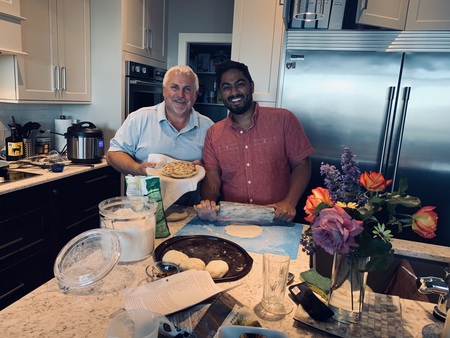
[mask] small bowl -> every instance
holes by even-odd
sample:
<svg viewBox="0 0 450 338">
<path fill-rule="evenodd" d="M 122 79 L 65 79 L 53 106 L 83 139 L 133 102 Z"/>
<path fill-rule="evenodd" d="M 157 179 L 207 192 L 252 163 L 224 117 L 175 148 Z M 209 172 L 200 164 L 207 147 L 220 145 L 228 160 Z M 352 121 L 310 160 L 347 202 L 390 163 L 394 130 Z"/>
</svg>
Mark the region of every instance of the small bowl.
<svg viewBox="0 0 450 338">
<path fill-rule="evenodd" d="M 53 172 L 63 172 L 65 165 L 64 163 L 55 163 L 51 165 L 50 170 Z"/>
<path fill-rule="evenodd" d="M 169 262 L 159 261 L 153 264 L 146 267 L 146 273 L 149 280 L 151 282 L 155 281 L 159 279 L 167 277 L 171 275 L 176 274 L 180 272 L 178 265 Z"/>
</svg>

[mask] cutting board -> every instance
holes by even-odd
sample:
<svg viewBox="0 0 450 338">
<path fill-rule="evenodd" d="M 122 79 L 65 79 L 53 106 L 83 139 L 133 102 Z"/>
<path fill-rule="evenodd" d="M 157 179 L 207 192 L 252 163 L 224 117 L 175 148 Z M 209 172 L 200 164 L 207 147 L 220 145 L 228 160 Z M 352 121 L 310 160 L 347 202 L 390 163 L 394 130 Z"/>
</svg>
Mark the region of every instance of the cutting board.
<svg viewBox="0 0 450 338">
<path fill-rule="evenodd" d="M 236 221 L 223 221 L 217 222 L 203 221 L 196 217 L 188 223 L 173 236 L 202 235 L 209 235 L 224 238 L 236 243 L 248 251 L 258 253 L 271 252 L 277 254 L 288 254 L 292 260 L 297 258 L 303 228 L 302 224 L 287 222 L 272 222 L 271 225 L 262 225 L 258 224 L 262 228 L 262 234 L 254 238 L 242 238 L 226 234 L 226 225 L 231 224 L 236 224 Z M 249 224 L 256 224 L 255 221 L 248 221 Z"/>
</svg>

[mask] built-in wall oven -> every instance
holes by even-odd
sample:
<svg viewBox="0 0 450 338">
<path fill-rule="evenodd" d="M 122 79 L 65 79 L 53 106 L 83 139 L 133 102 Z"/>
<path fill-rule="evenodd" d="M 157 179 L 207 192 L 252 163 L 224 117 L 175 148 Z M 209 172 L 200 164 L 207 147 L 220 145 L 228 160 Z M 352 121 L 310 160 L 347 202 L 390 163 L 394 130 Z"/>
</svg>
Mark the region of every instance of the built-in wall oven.
<svg viewBox="0 0 450 338">
<path fill-rule="evenodd" d="M 138 109 L 147 106 L 153 106 L 163 101 L 162 88 L 163 79 L 166 69 L 156 67 L 131 61 L 126 61 L 125 84 L 125 118 L 129 114 Z"/>
</svg>

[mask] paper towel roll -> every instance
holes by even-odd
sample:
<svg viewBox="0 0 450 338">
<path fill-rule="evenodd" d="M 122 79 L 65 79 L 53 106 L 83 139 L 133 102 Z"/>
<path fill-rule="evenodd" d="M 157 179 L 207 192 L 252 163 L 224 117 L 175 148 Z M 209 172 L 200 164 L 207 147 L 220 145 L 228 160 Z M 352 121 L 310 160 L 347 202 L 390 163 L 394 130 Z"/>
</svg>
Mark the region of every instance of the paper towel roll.
<svg viewBox="0 0 450 338">
<path fill-rule="evenodd" d="M 65 146 L 67 142 L 66 138 L 63 135 L 67 132 L 68 126 L 69 128 L 72 124 L 72 119 L 69 117 L 60 116 L 60 118 L 59 119 L 55 119 L 55 149 L 59 152 L 61 152 Z"/>
</svg>

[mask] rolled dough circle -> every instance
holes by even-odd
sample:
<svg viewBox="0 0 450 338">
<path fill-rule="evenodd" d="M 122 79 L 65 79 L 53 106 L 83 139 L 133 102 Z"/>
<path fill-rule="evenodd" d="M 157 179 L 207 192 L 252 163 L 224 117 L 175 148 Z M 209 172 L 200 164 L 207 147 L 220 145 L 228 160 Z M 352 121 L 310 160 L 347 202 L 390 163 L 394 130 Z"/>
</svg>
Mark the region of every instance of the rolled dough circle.
<svg viewBox="0 0 450 338">
<path fill-rule="evenodd" d="M 260 226 L 256 225 L 246 224 L 232 224 L 225 226 L 225 228 L 226 234 L 234 237 L 247 238 L 253 238 L 257 237 L 261 235 L 263 230 Z"/>
</svg>

